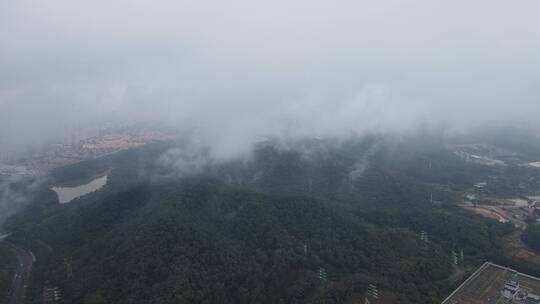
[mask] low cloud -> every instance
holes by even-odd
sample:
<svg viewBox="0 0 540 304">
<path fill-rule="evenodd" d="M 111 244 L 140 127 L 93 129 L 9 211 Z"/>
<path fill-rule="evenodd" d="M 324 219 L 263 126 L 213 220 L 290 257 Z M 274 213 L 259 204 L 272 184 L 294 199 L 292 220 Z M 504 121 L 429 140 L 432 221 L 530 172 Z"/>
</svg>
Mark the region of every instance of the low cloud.
<svg viewBox="0 0 540 304">
<path fill-rule="evenodd" d="M 253 144 L 265 138 L 342 137 L 369 132 L 406 132 L 428 126 L 464 129 L 480 126 L 522 123 L 537 127 L 540 108 L 540 41 L 536 32 L 540 25 L 540 2 L 531 0 L 512 3 L 505 1 L 453 1 L 449 2 L 384 0 L 380 1 L 345 1 L 338 4 L 327 1 L 275 1 L 263 3 L 241 0 L 213 3 L 194 1 L 94 1 L 84 3 L 62 0 L 51 3 L 29 0 L 0 2 L 0 151 L 10 154 L 51 139 L 60 138 L 67 128 L 82 124 L 154 122 L 184 130 L 196 130 L 198 138 L 212 149 L 208 152 L 213 158 L 230 158 L 246 153 Z"/>
<path fill-rule="evenodd" d="M 39 188 L 43 186 L 45 179 L 40 176 L 31 176 L 33 177 L 18 175 L 14 175 L 0 179 L 0 233 L 4 222 L 4 221 L 12 215 L 19 211 L 30 203 L 36 192 Z"/>
</svg>

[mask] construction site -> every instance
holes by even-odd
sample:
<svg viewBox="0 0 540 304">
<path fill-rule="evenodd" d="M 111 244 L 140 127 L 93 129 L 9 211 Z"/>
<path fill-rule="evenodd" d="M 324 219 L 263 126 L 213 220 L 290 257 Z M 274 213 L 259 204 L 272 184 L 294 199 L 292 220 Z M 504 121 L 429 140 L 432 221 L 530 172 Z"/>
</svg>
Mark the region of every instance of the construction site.
<svg viewBox="0 0 540 304">
<path fill-rule="evenodd" d="M 503 304 L 540 304 L 540 278 L 521 273 L 509 268 L 487 262 L 477 270 L 449 296 L 441 304 Z"/>
</svg>

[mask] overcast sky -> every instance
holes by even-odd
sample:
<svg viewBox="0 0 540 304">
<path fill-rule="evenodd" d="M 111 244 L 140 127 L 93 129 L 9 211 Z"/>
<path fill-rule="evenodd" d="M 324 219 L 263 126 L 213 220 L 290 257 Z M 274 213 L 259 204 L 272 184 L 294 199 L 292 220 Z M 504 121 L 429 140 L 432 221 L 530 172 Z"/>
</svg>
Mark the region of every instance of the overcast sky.
<svg viewBox="0 0 540 304">
<path fill-rule="evenodd" d="M 374 130 L 399 131 L 413 129 L 420 125 L 444 125 L 450 127 L 466 127 L 523 121 L 540 126 L 540 0 L 502 1 L 494 0 L 414 1 L 362 1 L 275 0 L 271 1 L 94 0 L 90 1 L 56 0 L 0 0 L 0 150 L 11 150 L 55 136 L 63 126 L 79 122 L 83 123 L 157 121 L 183 128 L 196 128 L 203 138 L 213 145 L 218 154 L 228 155 L 263 136 L 340 136 Z"/>
</svg>

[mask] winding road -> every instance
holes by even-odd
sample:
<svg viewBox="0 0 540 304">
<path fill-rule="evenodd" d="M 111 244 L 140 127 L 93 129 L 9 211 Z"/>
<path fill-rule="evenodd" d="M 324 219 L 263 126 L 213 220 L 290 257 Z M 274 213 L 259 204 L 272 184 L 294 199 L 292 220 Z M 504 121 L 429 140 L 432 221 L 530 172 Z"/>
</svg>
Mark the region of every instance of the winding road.
<svg viewBox="0 0 540 304">
<path fill-rule="evenodd" d="M 9 242 L 3 241 L 0 239 L 3 243 L 13 251 L 16 255 L 18 264 L 16 270 L 15 275 L 10 292 L 9 304 L 24 304 L 25 294 L 26 288 L 28 283 L 34 260 L 34 257 L 32 253 L 21 248 Z"/>
</svg>

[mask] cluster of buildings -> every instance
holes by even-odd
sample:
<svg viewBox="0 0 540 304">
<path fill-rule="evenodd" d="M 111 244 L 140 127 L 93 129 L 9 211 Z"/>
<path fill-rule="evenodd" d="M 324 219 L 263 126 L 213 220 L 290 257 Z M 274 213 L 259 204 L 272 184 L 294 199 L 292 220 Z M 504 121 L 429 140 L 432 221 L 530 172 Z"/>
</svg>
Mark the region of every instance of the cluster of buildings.
<svg viewBox="0 0 540 304">
<path fill-rule="evenodd" d="M 150 142 L 161 138 L 161 134 L 150 131 L 144 131 L 140 132 L 108 134 L 107 134 L 90 138 L 85 140 L 80 143 L 80 148 L 81 150 L 91 154 L 102 154 L 111 153 L 130 148 L 142 146 Z"/>
<path fill-rule="evenodd" d="M 152 142 L 162 140 L 168 140 L 167 136 L 160 132 L 147 130 L 130 130 L 128 131 L 111 131 L 101 132 L 97 135 L 76 141 L 52 144 L 42 151 L 30 155 L 16 162 L 17 166 L 0 165 L 0 175 L 11 175 L 32 174 L 36 172 L 42 172 L 54 168 L 72 164 L 88 159 L 101 157 L 113 153 L 132 148 L 139 147 Z"/>
<path fill-rule="evenodd" d="M 535 221 L 540 222 L 540 196 L 525 196 L 514 198 L 499 198 L 486 196 L 484 191 L 488 183 L 484 181 L 473 184 L 473 191 L 466 194 L 464 202 L 459 205 L 465 208 L 483 216 L 496 219 L 500 222 L 504 223 L 511 222 L 517 228 L 525 229 L 530 222 Z"/>
<path fill-rule="evenodd" d="M 506 281 L 502 290 L 501 291 L 505 303 L 520 304 L 540 304 L 540 295 L 531 292 L 525 288 L 522 288 L 519 281 L 515 277 Z"/>
<path fill-rule="evenodd" d="M 0 177 L 5 176 L 11 176 L 15 175 L 22 176 L 31 176 L 36 174 L 36 172 L 27 168 L 23 166 L 19 166 L 11 165 L 0 164 Z"/>
<path fill-rule="evenodd" d="M 486 156 L 472 154 L 465 152 L 461 151 L 457 151 L 453 153 L 455 154 L 466 161 L 467 162 L 479 164 L 488 166 L 501 165 L 505 165 L 504 161 L 499 160 L 491 158 Z"/>
<path fill-rule="evenodd" d="M 487 144 L 451 144 L 446 147 L 453 152 L 453 153 L 467 162 L 489 166 L 502 165 L 519 162 L 519 154 L 509 150 Z"/>
<path fill-rule="evenodd" d="M 522 273 L 510 268 L 488 262 L 486 262 L 471 275 L 441 303 L 444 304 L 477 304 L 481 303 L 492 304 L 540 304 L 540 278 Z"/>
</svg>

